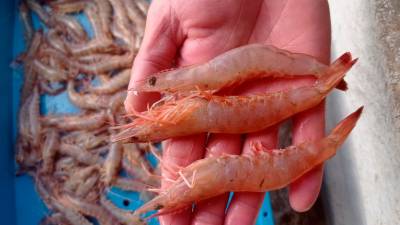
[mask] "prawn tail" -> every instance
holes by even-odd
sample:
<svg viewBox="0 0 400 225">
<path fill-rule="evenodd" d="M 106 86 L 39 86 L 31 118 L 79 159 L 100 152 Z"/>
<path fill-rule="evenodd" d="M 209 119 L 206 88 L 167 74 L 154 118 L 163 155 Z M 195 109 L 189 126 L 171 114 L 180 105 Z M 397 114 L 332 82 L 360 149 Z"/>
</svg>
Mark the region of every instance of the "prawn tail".
<svg viewBox="0 0 400 225">
<path fill-rule="evenodd" d="M 345 53 L 332 63 L 333 66 L 338 65 L 345 63 L 347 63 L 351 61 L 352 60 L 352 56 L 350 52 L 347 52 Z M 348 89 L 347 83 L 342 79 L 338 84 L 336 87 L 336 88 L 340 90 L 345 91 Z"/>
<path fill-rule="evenodd" d="M 318 89 L 323 93 L 327 93 L 336 86 L 338 85 L 343 88 L 344 87 L 343 80 L 343 79 L 345 75 L 352 67 L 357 61 L 359 59 L 356 59 L 352 60 L 350 53 L 346 53 L 340 57 L 325 71 L 323 76 L 322 76 L 317 80 L 316 87 Z"/>
<path fill-rule="evenodd" d="M 329 136 L 333 139 L 337 141 L 338 141 L 338 145 L 341 145 L 345 140 L 355 126 L 362 113 L 363 109 L 363 105 L 355 111 L 344 119 L 334 128 Z"/>
</svg>

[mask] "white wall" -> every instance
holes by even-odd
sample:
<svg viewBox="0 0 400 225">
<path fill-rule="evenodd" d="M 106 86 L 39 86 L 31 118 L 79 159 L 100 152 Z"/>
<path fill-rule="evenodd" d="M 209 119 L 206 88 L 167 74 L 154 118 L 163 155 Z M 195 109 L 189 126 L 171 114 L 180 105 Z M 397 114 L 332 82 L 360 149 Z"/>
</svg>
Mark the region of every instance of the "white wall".
<svg viewBox="0 0 400 225">
<path fill-rule="evenodd" d="M 330 4 L 332 24 L 332 59 L 347 51 L 353 52 L 354 57 L 359 57 L 358 63 L 345 78 L 349 85 L 349 89 L 345 94 L 337 91 L 328 99 L 328 129 L 332 128 L 335 123 L 361 105 L 365 106 L 363 115 L 353 133 L 340 152 L 334 159 L 327 163 L 324 192 L 328 220 L 333 224 L 337 225 L 368 224 L 372 225 L 389 224 L 400 224 L 400 82 L 400 0 L 392 0 L 375 1 L 367 0 L 330 0 Z"/>
</svg>

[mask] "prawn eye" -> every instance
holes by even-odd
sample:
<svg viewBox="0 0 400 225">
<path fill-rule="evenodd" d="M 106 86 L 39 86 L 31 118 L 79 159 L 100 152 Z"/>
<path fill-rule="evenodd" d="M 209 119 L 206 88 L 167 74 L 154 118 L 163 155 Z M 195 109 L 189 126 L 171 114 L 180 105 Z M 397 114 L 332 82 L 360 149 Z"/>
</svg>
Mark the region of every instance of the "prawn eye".
<svg viewBox="0 0 400 225">
<path fill-rule="evenodd" d="M 157 206 L 156 204 L 155 210 L 159 210 L 163 208 L 164 206 L 160 204 L 158 204 Z"/>
<path fill-rule="evenodd" d="M 153 76 L 153 78 L 152 76 L 149 80 L 149 84 L 150 86 L 154 86 L 156 84 L 157 78 Z"/>
</svg>

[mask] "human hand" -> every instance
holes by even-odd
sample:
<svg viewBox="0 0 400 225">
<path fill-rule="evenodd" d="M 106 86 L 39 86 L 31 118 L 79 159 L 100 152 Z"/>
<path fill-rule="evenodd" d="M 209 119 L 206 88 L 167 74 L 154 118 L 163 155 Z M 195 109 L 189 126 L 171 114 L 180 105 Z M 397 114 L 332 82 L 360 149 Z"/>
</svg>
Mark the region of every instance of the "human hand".
<svg viewBox="0 0 400 225">
<path fill-rule="evenodd" d="M 148 15 L 145 34 L 141 48 L 135 60 L 130 87 L 135 86 L 135 80 L 140 80 L 161 70 L 170 68 L 175 65 L 182 66 L 203 63 L 228 50 L 249 43 L 265 43 L 294 52 L 305 53 L 318 58 L 321 62 L 328 63 L 330 54 L 330 25 L 328 3 L 324 0 L 254 0 L 250 1 L 240 0 L 225 0 L 221 1 L 209 0 L 153 0 Z M 248 134 L 243 142 L 240 135 L 224 134 L 212 134 L 206 144 L 206 135 L 202 134 L 172 139 L 164 142 L 163 161 L 172 168 L 183 167 L 198 159 L 223 154 L 245 154 L 251 151 L 249 143 L 253 141 L 260 141 L 269 148 L 276 148 L 278 125 L 259 132 Z M 195 224 L 253 224 L 264 195 L 260 193 L 236 193 L 226 214 L 225 209 L 228 193 L 197 204 L 194 212 L 190 209 L 175 214 L 160 217 L 161 223 L 178 225 Z M 318 197 L 322 179 L 322 164 L 290 185 L 289 190 L 289 202 L 295 211 L 307 211 Z M 298 114 L 293 117 L 293 143 L 319 139 L 324 135 L 324 102 L 313 109 Z M 237 88 L 236 92 L 242 94 L 258 92 L 268 92 L 312 84 L 314 79 L 310 77 L 268 80 L 249 83 Z M 130 93 L 125 102 L 127 112 L 145 110 L 147 105 L 159 99 L 159 93 L 139 93 L 138 97 Z M 176 179 L 176 175 L 163 170 L 163 177 Z M 168 181 L 163 180 L 162 187 L 168 186 Z"/>
</svg>

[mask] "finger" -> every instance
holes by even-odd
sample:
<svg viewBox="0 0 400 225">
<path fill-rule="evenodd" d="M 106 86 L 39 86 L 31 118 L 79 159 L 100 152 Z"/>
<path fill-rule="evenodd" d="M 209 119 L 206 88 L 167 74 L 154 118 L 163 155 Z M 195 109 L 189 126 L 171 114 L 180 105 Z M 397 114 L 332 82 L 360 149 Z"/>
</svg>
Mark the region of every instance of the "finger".
<svg viewBox="0 0 400 225">
<path fill-rule="evenodd" d="M 229 194 L 227 193 L 208 200 L 203 201 L 197 204 L 195 213 L 193 218 L 192 225 L 218 225 L 223 224 L 225 216 L 225 209 Z M 241 148 L 241 136 L 237 134 L 215 134 L 210 137 L 208 145 L 206 149 L 206 157 L 215 157 L 219 156 L 223 154 L 233 154 L 237 155 L 240 154 Z"/>
<path fill-rule="evenodd" d="M 289 200 L 293 209 L 299 212 L 306 211 L 312 207 L 316 200 L 320 191 L 323 173 L 323 166 L 320 165 L 291 184 L 289 188 Z M 323 102 L 316 107 L 296 115 L 293 119 L 293 144 L 297 144 L 306 141 L 312 141 L 320 139 L 324 136 L 325 126 L 325 104 Z"/>
<path fill-rule="evenodd" d="M 254 224 L 256 218 L 260 207 L 264 197 L 264 193 L 255 193 L 246 192 L 242 193 L 235 193 L 230 206 L 227 213 L 225 224 L 229 225 Z M 268 149 L 275 149 L 277 145 L 278 136 L 278 125 L 276 125 L 259 132 L 249 134 L 245 140 L 242 154 L 252 155 L 251 143 L 257 141 L 255 142 L 260 142 Z"/>
<path fill-rule="evenodd" d="M 175 18 L 171 16 L 170 5 L 170 1 L 154 1 L 151 5 L 148 14 L 144 37 L 140 48 L 133 65 L 129 88 L 133 88 L 135 85 L 135 81 L 139 81 L 144 79 L 150 75 L 160 71 L 171 67 L 177 53 L 177 50 L 182 43 L 184 39 L 180 32 Z M 129 92 L 125 101 L 125 108 L 128 113 L 132 112 L 132 110 L 141 111 L 145 110 L 147 106 L 160 98 L 159 93 L 139 93 Z"/>
<path fill-rule="evenodd" d="M 166 141 L 163 152 L 163 161 L 164 167 L 162 170 L 162 189 L 166 188 L 172 184 L 170 180 L 176 180 L 178 177 L 178 172 L 181 167 L 185 167 L 194 161 L 199 159 L 203 157 L 204 155 L 206 137 L 205 133 L 188 137 L 184 137 L 176 138 Z M 163 225 L 168 225 L 172 224 L 177 225 L 186 225 L 190 224 L 191 218 L 191 208 L 188 208 L 179 213 L 170 215 L 160 216 L 160 223 Z M 172 170 L 176 172 L 170 171 Z"/>
</svg>

